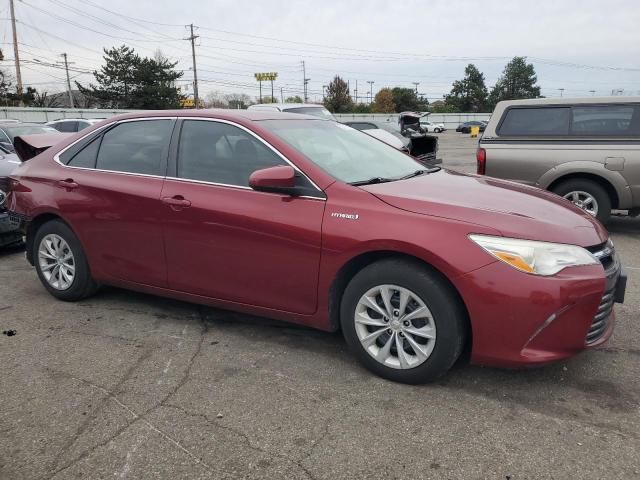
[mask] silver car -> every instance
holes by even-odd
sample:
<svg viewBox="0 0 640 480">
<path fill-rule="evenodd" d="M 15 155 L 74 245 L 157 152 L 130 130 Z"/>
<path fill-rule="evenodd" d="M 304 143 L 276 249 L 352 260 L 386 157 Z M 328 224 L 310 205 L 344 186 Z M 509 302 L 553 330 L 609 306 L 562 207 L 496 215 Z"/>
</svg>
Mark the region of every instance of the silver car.
<svg viewBox="0 0 640 480">
<path fill-rule="evenodd" d="M 626 210 L 631 215 L 640 215 L 640 97 L 590 97 L 586 98 L 550 98 L 499 102 L 480 141 L 477 153 L 478 173 L 494 177 L 516 181 L 549 190 L 567 199 L 605 223 L 609 218 L 612 210 Z"/>
</svg>

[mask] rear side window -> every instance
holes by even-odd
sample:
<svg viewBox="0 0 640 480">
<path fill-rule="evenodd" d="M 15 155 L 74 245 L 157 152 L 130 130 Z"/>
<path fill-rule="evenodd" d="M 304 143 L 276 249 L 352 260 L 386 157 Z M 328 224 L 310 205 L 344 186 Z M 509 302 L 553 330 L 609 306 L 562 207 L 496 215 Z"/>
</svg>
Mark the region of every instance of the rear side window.
<svg viewBox="0 0 640 480">
<path fill-rule="evenodd" d="M 257 139 L 240 128 L 228 124 L 209 121 L 187 120 L 183 122 L 179 145 L 177 169 L 178 177 L 188 179 L 239 186 L 248 186 L 249 175 L 258 169 L 286 164 L 278 155 Z"/>
<path fill-rule="evenodd" d="M 104 133 L 97 157 L 96 168 L 102 170 L 152 175 L 165 175 L 163 166 L 166 159 L 174 121 L 166 118 L 161 120 L 145 120 L 120 123 L 110 130 Z"/>
<path fill-rule="evenodd" d="M 586 106 L 574 107 L 572 111 L 572 119 L 571 134 L 576 135 L 603 136 L 626 136 L 633 135 L 634 107 L 627 105 L 611 105 L 607 106 Z M 638 119 L 634 120 L 637 124 Z"/>
<path fill-rule="evenodd" d="M 542 107 L 540 108 L 512 108 L 507 111 L 498 130 L 499 136 L 565 136 L 569 134 L 569 122 L 572 110 L 568 107 Z"/>
<path fill-rule="evenodd" d="M 85 147 L 73 156 L 67 165 L 75 167 L 90 168 L 94 168 L 96 163 L 96 159 L 98 151 L 100 144 L 100 137 L 93 140 Z"/>
</svg>

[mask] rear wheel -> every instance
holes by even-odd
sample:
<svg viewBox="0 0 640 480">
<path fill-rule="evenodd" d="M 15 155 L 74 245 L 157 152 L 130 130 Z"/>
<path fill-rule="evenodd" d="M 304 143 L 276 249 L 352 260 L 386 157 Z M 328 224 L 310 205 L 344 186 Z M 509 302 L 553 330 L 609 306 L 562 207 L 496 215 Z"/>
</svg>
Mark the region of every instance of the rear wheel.
<svg viewBox="0 0 640 480">
<path fill-rule="evenodd" d="M 97 284 L 91 276 L 87 260 L 79 241 L 70 228 L 64 223 L 58 220 L 53 220 L 43 224 L 36 232 L 33 247 L 33 258 L 38 275 L 45 288 L 56 298 L 66 301 L 76 301 L 91 295 L 97 290 Z"/>
<path fill-rule="evenodd" d="M 611 200 L 605 189 L 600 185 L 592 180 L 584 179 L 571 179 L 559 184 L 552 189 L 553 192 L 567 199 L 580 208 L 595 217 L 604 224 L 608 221 L 611 213 Z"/>
<path fill-rule="evenodd" d="M 347 343 L 360 362 L 371 371 L 387 379 L 404 383 L 417 384 L 432 381 L 446 373 L 460 355 L 465 337 L 465 312 L 458 297 L 438 273 L 427 267 L 405 259 L 390 259 L 380 261 L 366 267 L 355 276 L 345 290 L 341 307 L 341 326 Z"/>
<path fill-rule="evenodd" d="M 434 133 L 441 133 L 442 130 L 439 128 L 435 128 L 434 131 Z"/>
</svg>

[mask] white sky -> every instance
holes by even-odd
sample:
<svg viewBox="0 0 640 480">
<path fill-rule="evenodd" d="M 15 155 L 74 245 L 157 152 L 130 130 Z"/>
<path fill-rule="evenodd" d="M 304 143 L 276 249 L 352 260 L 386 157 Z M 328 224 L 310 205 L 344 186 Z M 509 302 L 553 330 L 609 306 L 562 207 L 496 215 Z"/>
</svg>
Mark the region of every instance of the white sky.
<svg viewBox="0 0 640 480">
<path fill-rule="evenodd" d="M 282 86 L 285 96 L 301 94 L 303 77 L 300 61 L 306 61 L 310 98 L 320 100 L 323 86 L 337 73 L 350 82 L 352 90 L 358 80 L 359 97 L 368 91 L 367 80 L 374 80 L 374 91 L 385 86 L 413 86 L 412 82 L 420 82 L 418 90 L 433 101 L 449 91 L 452 81 L 462 77 L 465 65 L 473 62 L 485 74 L 488 87 L 494 83 L 508 60 L 515 55 L 527 56 L 535 66 L 544 96 L 558 96 L 564 87 L 564 96 L 607 95 L 614 89 L 624 89 L 627 94 L 640 95 L 640 1 L 634 0 L 527 0 L 366 0 L 261 0 L 161 1 L 139 0 L 15 0 L 24 84 L 50 91 L 64 90 L 64 71 L 34 63 L 60 61 L 60 52 L 67 51 L 77 80 L 86 85 L 93 77 L 85 72 L 101 66 L 101 48 L 125 43 L 148 57 L 159 47 L 167 57 L 179 61 L 178 68 L 185 71 L 182 84 L 188 87 L 192 78 L 190 44 L 181 38 L 189 36 L 184 24 L 195 23 L 199 35 L 197 55 L 201 97 L 212 91 L 258 94 L 253 72 L 277 71 L 276 94 Z M 5 70 L 14 73 L 8 0 L 0 1 L 1 34 Z M 271 88 L 264 83 L 264 95 Z"/>
</svg>

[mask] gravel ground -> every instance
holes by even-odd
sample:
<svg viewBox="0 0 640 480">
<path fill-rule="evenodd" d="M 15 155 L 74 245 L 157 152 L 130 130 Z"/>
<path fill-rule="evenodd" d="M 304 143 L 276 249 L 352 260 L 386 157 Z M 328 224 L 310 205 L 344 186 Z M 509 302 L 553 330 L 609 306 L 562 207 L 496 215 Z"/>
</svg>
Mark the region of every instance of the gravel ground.
<svg viewBox="0 0 640 480">
<path fill-rule="evenodd" d="M 73 304 L 56 301 L 46 293 L 18 249 L 0 252 L 0 330 L 16 330 L 14 336 L 0 335 L 0 479 L 131 478 L 206 479 L 257 478 L 337 479 L 342 478 L 442 478 L 451 479 L 640 478 L 640 355 L 638 326 L 640 302 L 640 219 L 615 218 L 610 225 L 614 240 L 630 275 L 626 303 L 616 307 L 619 321 L 613 339 L 605 346 L 543 369 L 509 371 L 458 364 L 440 383 L 424 386 L 403 386 L 374 377 L 355 363 L 340 336 L 288 326 L 261 319 L 109 288 L 89 300 Z M 473 172 L 476 140 L 448 131 L 441 135 L 441 151 L 447 167 Z"/>
</svg>

